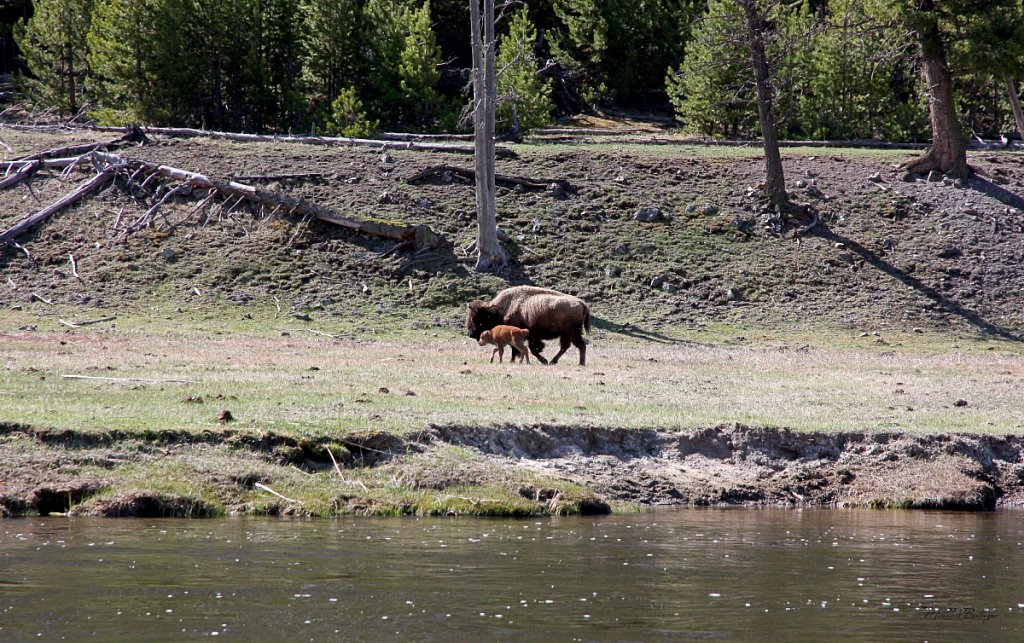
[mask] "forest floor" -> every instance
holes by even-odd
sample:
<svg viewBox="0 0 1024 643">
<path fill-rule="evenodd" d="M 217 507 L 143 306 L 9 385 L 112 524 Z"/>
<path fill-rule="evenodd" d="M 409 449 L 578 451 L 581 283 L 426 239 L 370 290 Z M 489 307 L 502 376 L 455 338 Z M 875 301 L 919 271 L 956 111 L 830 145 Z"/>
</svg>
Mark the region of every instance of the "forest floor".
<svg viewBox="0 0 1024 643">
<path fill-rule="evenodd" d="M 660 133 L 656 144 L 645 137 L 535 138 L 511 146 L 517 158 L 498 160 L 498 172 L 567 183 L 567 189 L 498 189 L 499 224 L 515 262 L 502 277 L 473 272 L 473 185 L 455 175 L 410 183 L 409 178 L 433 165 L 471 167 L 471 157 L 449 153 L 153 137 L 149 145 L 118 150 L 124 156 L 249 183 L 326 207 L 348 217 L 429 226 L 450 244 L 425 251 L 253 205 L 183 196 L 166 202 L 150 227 L 124 232 L 152 206 L 116 185 L 53 217 L 0 251 L 0 514 L 63 512 L 120 515 L 255 513 L 384 513 L 523 514 L 601 511 L 651 505 L 738 503 L 988 508 L 1024 503 L 1023 416 L 1024 154 L 1004 150 L 970 154 L 979 175 L 964 182 L 905 180 L 899 167 L 914 151 L 786 147 L 783 160 L 793 198 L 818 208 L 822 224 L 804 237 L 778 227 L 760 211 L 761 158 L 756 148 L 681 145 Z M 524 282 L 572 293 L 589 302 L 595 319 L 586 368 L 577 366 L 573 348 L 557 366 L 488 364 L 488 352 L 464 338 L 465 303 Z M 44 207 L 95 173 L 86 166 L 64 175 L 49 169 L 0 194 L 0 230 Z M 0 130 L 5 159 L 74 142 L 108 140 L 110 132 Z M 637 221 L 636 212 L 658 207 L 658 222 Z"/>
</svg>

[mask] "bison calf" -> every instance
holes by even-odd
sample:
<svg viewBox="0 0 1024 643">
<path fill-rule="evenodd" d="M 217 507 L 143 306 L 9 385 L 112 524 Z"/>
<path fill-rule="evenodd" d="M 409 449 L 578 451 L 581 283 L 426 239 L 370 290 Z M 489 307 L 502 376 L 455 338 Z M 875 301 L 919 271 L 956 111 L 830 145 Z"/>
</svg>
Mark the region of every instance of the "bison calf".
<svg viewBox="0 0 1024 643">
<path fill-rule="evenodd" d="M 526 344 L 529 334 L 529 330 L 506 325 L 499 325 L 480 334 L 479 343 L 482 347 L 491 343 L 496 347 L 492 352 L 490 363 L 492 363 L 496 352 L 499 357 L 499 363 L 503 363 L 504 346 L 511 346 L 517 350 L 520 356 L 520 362 L 524 359 L 529 363 L 529 351 Z M 515 362 L 515 351 L 510 361 Z"/>
<path fill-rule="evenodd" d="M 466 328 L 470 338 L 479 339 L 482 333 L 499 325 L 508 325 L 529 330 L 529 349 L 540 362 L 546 364 L 547 360 L 541 355 L 545 339 L 560 338 L 560 349 L 550 362 L 554 365 L 572 344 L 579 350 L 579 362 L 581 366 L 585 365 L 587 343 L 583 337 L 584 328 L 589 333 L 591 321 L 589 309 L 585 303 L 576 297 L 547 289 L 530 286 L 516 286 L 500 291 L 491 302 L 476 300 L 469 302 Z"/>
</svg>

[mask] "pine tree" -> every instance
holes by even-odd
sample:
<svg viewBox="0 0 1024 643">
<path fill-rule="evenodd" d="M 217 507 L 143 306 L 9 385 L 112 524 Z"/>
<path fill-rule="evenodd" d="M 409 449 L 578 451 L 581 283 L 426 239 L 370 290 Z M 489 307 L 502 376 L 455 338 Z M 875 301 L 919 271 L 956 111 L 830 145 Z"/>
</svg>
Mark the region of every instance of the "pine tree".
<svg viewBox="0 0 1024 643">
<path fill-rule="evenodd" d="M 92 8 L 93 0 L 36 0 L 34 14 L 27 25 L 16 32 L 16 41 L 24 56 L 32 77 L 21 78 L 29 94 L 43 105 L 55 107 L 60 114 L 73 115 L 78 113 L 83 104 L 88 66 L 87 36 Z"/>
<path fill-rule="evenodd" d="M 696 24 L 684 58 L 678 69 L 669 68 L 666 80 L 666 91 L 676 111 L 676 116 L 691 132 L 711 136 L 724 136 L 732 138 L 750 136 L 756 131 L 756 115 L 752 108 L 754 96 L 748 73 L 749 61 L 735 37 L 741 28 L 743 18 L 740 9 L 733 0 L 709 0 L 706 16 Z"/>
<path fill-rule="evenodd" d="M 344 88 L 362 86 L 367 65 L 366 56 L 369 46 L 365 40 L 367 33 L 361 0 L 302 0 L 300 11 L 303 23 L 302 54 L 302 79 L 306 100 L 310 110 L 322 120 L 328 112 L 331 104 Z"/>
<path fill-rule="evenodd" d="M 497 81 L 498 93 L 497 128 L 515 132 L 542 126 L 550 122 L 554 105 L 550 97 L 550 81 L 542 80 L 537 73 L 537 59 L 533 49 L 538 38 L 536 29 L 530 19 L 526 6 L 513 15 L 507 34 L 500 39 L 496 62 L 499 75 Z"/>
<path fill-rule="evenodd" d="M 151 120 L 154 114 L 153 103 L 153 87 L 156 81 L 152 70 L 153 54 L 152 45 L 154 34 L 156 0 L 96 0 L 87 40 L 89 52 L 88 61 L 92 74 L 90 87 L 99 107 L 93 114 L 101 124 L 117 125 L 140 120 Z"/>
</svg>

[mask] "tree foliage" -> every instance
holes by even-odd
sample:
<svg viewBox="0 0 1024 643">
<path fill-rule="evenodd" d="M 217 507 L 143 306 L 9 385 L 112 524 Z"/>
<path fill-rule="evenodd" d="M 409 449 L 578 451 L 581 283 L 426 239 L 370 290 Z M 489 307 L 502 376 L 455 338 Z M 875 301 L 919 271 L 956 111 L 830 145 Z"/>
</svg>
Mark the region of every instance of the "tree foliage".
<svg viewBox="0 0 1024 643">
<path fill-rule="evenodd" d="M 417 130 L 453 129 L 456 105 L 464 103 L 470 65 L 469 14 L 463 0 L 13 0 L 19 9 L 0 14 L 17 38 L 23 60 L 17 86 L 37 107 L 68 115 L 85 108 L 102 123 L 117 124 L 136 119 L 147 123 L 261 131 L 298 131 L 339 127 L 339 114 L 365 113 L 364 125 Z M 774 0 L 763 5 L 769 9 L 765 39 L 774 89 L 773 101 L 782 137 L 924 140 L 932 136 L 921 43 L 914 35 L 922 19 L 933 17 L 952 72 L 955 120 L 979 135 L 994 136 L 1013 127 L 1007 87 L 1016 88 L 1024 78 L 1024 11 L 1019 0 Z M 680 123 L 693 133 L 750 138 L 759 134 L 751 76 L 740 46 L 743 24 L 736 0 L 539 0 L 509 4 L 499 25 L 501 68 L 514 61 L 501 76 L 499 120 L 504 128 L 517 119 L 522 129 L 545 122 L 553 109 L 562 114 L 600 104 L 674 110 Z"/>
<path fill-rule="evenodd" d="M 549 124 L 554 106 L 551 99 L 550 81 L 538 76 L 538 61 L 535 52 L 537 33 L 525 6 L 513 15 L 507 33 L 500 39 L 496 62 L 499 75 L 497 80 L 498 94 L 497 121 L 499 130 L 521 130 L 535 128 Z"/>
</svg>

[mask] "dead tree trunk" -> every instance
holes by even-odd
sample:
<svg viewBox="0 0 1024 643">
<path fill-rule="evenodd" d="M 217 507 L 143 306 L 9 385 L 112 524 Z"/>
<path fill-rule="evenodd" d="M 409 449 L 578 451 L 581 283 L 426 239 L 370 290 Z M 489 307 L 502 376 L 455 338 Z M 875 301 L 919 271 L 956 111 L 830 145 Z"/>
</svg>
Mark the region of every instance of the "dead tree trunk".
<svg viewBox="0 0 1024 643">
<path fill-rule="evenodd" d="M 755 0 L 740 0 L 744 10 L 747 44 L 751 58 L 756 86 L 758 111 L 763 140 L 766 174 L 766 194 L 772 203 L 780 213 L 788 210 L 789 200 L 786 192 L 784 174 L 773 107 L 772 88 L 764 38 L 765 22 Z"/>
<path fill-rule="evenodd" d="M 1016 83 L 1012 77 L 1006 76 L 1004 80 L 1018 131 L 1024 141 L 1024 110 L 1022 110 L 1020 99 L 1016 87 Z"/>
<path fill-rule="evenodd" d="M 0 245 L 4 245 L 36 225 L 44 221 L 54 214 L 75 203 L 107 183 L 124 164 L 123 163 L 109 165 L 88 181 L 80 185 L 74 190 L 40 211 L 23 219 L 10 228 L 0 233 Z"/>
<path fill-rule="evenodd" d="M 476 202 L 478 219 L 477 260 L 475 267 L 477 271 L 500 271 L 508 261 L 497 236 L 495 193 L 495 149 L 494 138 L 496 103 L 494 0 L 470 0 L 473 67 L 473 105 L 475 145 Z"/>
<path fill-rule="evenodd" d="M 917 10 L 920 15 L 915 29 L 920 44 L 926 84 L 928 88 L 930 121 L 932 134 L 932 146 L 923 156 L 906 164 L 905 168 L 910 173 L 925 174 L 935 169 L 953 177 L 965 177 L 971 173 L 966 154 L 967 143 L 957 118 L 953 88 L 953 76 L 948 63 L 945 47 L 940 30 L 934 0 L 922 0 Z"/>
</svg>

